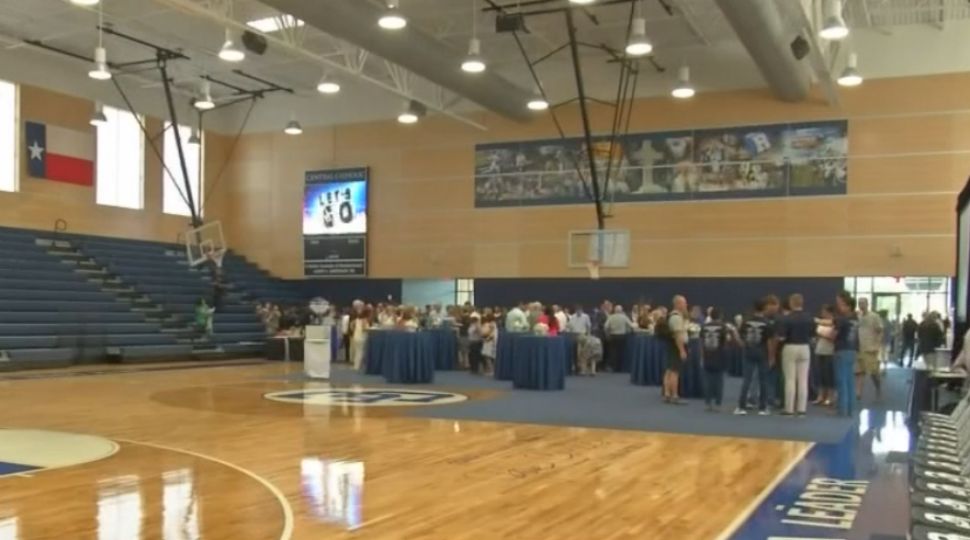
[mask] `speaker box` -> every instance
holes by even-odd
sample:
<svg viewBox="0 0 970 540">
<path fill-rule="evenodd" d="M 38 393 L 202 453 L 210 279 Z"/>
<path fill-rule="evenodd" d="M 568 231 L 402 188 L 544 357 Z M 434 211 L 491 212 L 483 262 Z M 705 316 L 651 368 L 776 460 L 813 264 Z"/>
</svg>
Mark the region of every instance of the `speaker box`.
<svg viewBox="0 0 970 540">
<path fill-rule="evenodd" d="M 792 53 L 796 60 L 802 60 L 810 51 L 810 45 L 808 41 L 799 35 L 791 42 L 790 46 Z"/>
<path fill-rule="evenodd" d="M 262 36 L 249 31 L 244 31 L 241 40 L 244 47 L 249 51 L 257 55 L 263 55 L 265 52 L 268 46 L 266 39 Z"/>
</svg>

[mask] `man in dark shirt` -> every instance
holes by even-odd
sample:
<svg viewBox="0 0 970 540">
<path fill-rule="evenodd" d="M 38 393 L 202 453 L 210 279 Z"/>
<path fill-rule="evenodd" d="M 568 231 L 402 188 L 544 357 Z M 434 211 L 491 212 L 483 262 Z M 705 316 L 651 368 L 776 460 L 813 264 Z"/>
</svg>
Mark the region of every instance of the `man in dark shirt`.
<svg viewBox="0 0 970 540">
<path fill-rule="evenodd" d="M 804 301 L 801 294 L 792 294 L 788 302 L 790 312 L 780 320 L 777 338 L 782 345 L 781 360 L 785 384 L 783 414 L 790 415 L 797 412 L 800 417 L 806 413 L 808 391 L 808 376 L 811 356 L 810 342 L 815 332 L 815 319 L 803 310 Z"/>
<path fill-rule="evenodd" d="M 918 339 L 918 354 L 922 357 L 924 362 L 929 363 L 930 358 L 935 352 L 937 348 L 945 345 L 945 334 L 941 323 L 938 319 L 938 315 L 932 312 L 927 314 L 923 321 L 919 325 L 917 333 Z"/>
<path fill-rule="evenodd" d="M 915 356 L 918 324 L 910 313 L 908 314 L 902 325 L 902 349 L 900 354 L 899 363 L 901 365 L 906 362 L 907 367 L 910 367 Z"/>
<path fill-rule="evenodd" d="M 835 373 L 838 409 L 838 415 L 852 417 L 855 407 L 854 373 L 858 346 L 858 320 L 855 313 L 856 305 L 855 299 L 846 291 L 841 291 L 836 297 L 836 310 L 837 314 L 832 331 L 833 335 L 835 354 Z"/>
<path fill-rule="evenodd" d="M 733 414 L 740 415 L 747 414 L 747 405 L 748 395 L 753 377 L 757 373 L 759 389 L 759 415 L 765 415 L 769 414 L 767 406 L 768 394 L 768 347 L 774 331 L 773 325 L 764 317 L 765 305 L 765 300 L 759 299 L 754 304 L 754 314 L 741 324 L 740 334 L 744 347 L 743 381 L 738 405 Z"/>
<path fill-rule="evenodd" d="M 710 412 L 718 412 L 722 404 L 723 396 L 724 368 L 725 364 L 724 351 L 727 343 L 731 338 L 731 330 L 722 320 L 720 310 L 712 307 L 709 311 L 710 321 L 702 325 L 700 336 L 703 354 L 704 382 L 704 393 L 706 410 Z"/>
</svg>

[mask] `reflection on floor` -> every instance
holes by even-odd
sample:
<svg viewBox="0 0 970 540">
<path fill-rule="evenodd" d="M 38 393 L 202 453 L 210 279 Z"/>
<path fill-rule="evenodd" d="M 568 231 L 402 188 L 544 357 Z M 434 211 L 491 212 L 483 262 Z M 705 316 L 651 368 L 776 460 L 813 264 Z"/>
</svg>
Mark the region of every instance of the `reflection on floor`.
<svg viewBox="0 0 970 540">
<path fill-rule="evenodd" d="M 257 366 L 0 381 L 0 426 L 96 434 L 120 442 L 118 454 L 89 464 L 0 478 L 0 540 L 125 538 L 275 540 L 292 528 L 293 539 L 346 538 L 548 539 L 635 538 L 715 539 L 820 538 L 868 539 L 874 534 L 900 535 L 905 532 L 907 514 L 906 467 L 886 461 L 889 452 L 908 450 L 909 436 L 903 415 L 891 408 L 868 407 L 855 423 L 817 415 L 804 420 L 707 414 L 696 404 L 665 408 L 656 398 L 656 389 L 632 387 L 620 375 L 588 379 L 570 378 L 566 392 L 518 392 L 501 383 L 456 373 L 438 373 L 432 392 L 468 395 L 468 402 L 408 408 L 377 379 L 338 370 L 334 386 L 359 385 L 352 391 L 332 391 L 330 383 L 302 382 L 297 365 L 265 364 Z M 335 404 L 277 402 L 263 398 L 267 392 L 326 393 Z M 757 438 L 662 434 L 656 430 L 705 433 L 757 431 Z M 778 440 L 780 434 L 820 435 L 818 444 Z M 843 492 L 838 509 L 825 497 L 834 490 Z M 399 401 L 394 407 L 381 406 L 381 400 Z M 646 415 L 648 423 L 632 421 Z"/>
</svg>

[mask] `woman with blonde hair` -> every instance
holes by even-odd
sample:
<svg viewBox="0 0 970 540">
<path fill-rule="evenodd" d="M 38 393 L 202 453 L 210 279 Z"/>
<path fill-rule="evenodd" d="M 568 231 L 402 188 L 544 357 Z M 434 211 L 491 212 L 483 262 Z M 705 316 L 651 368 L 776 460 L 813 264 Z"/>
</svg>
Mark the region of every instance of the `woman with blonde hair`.
<svg viewBox="0 0 970 540">
<path fill-rule="evenodd" d="M 350 347 L 352 364 L 355 369 L 360 370 L 362 366 L 367 333 L 371 326 L 372 309 L 368 306 L 361 312 L 360 316 L 351 321 L 351 345 Z"/>
</svg>

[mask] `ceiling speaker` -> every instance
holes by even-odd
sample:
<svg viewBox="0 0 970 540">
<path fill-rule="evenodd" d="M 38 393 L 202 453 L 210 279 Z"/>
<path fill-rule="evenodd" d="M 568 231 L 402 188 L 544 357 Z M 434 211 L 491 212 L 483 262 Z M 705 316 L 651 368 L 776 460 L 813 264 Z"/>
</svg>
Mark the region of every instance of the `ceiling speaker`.
<svg viewBox="0 0 970 540">
<path fill-rule="evenodd" d="M 799 34 L 791 43 L 790 46 L 792 53 L 796 60 L 802 60 L 809 53 L 811 48 L 809 42 Z"/>
<path fill-rule="evenodd" d="M 265 52 L 268 46 L 266 39 L 260 35 L 247 30 L 243 32 L 241 41 L 244 47 L 249 51 L 257 55 L 263 55 Z"/>
</svg>

